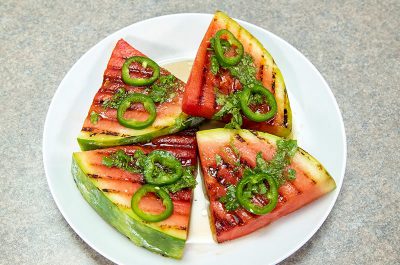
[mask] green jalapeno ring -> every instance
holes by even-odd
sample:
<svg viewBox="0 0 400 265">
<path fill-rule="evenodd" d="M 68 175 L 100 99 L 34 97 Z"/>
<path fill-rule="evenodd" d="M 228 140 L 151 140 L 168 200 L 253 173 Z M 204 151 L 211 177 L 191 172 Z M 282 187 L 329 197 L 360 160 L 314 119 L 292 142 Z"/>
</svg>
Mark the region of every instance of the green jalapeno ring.
<svg viewBox="0 0 400 265">
<path fill-rule="evenodd" d="M 219 62 L 222 66 L 233 66 L 239 63 L 242 58 L 244 53 L 244 49 L 242 43 L 229 31 L 225 29 L 223 29 L 218 31 L 215 35 L 215 39 L 214 50 L 217 58 Z M 236 55 L 232 57 L 229 57 L 225 56 L 224 50 L 221 43 L 221 39 L 220 39 L 222 35 L 226 35 L 227 36 L 227 40 L 232 47 L 232 45 L 236 46 Z"/>
<path fill-rule="evenodd" d="M 246 86 L 240 96 L 240 103 L 242 111 L 247 118 L 253 121 L 257 122 L 261 122 L 266 121 L 274 117 L 277 111 L 277 104 L 274 95 L 267 89 L 261 85 L 254 84 L 251 86 Z M 260 113 L 254 112 L 248 107 L 251 94 L 259 94 L 265 97 L 266 101 L 270 108 L 270 110 L 266 113 Z"/>
<path fill-rule="evenodd" d="M 172 215 L 174 207 L 171 199 L 168 193 L 159 187 L 147 184 L 141 187 L 136 191 L 132 197 L 131 202 L 131 207 L 134 213 L 139 217 L 145 221 L 150 222 L 157 222 L 162 221 L 166 219 Z M 158 214 L 153 214 L 147 213 L 139 208 L 139 203 L 143 196 L 144 196 L 148 193 L 153 193 L 157 195 L 161 200 L 166 209 L 162 213 Z"/>
<path fill-rule="evenodd" d="M 174 183 L 182 177 L 183 173 L 183 168 L 181 162 L 170 153 L 166 151 L 162 150 L 156 150 L 147 155 L 146 161 L 146 166 L 144 170 L 144 177 L 147 183 L 157 185 L 164 185 Z M 168 168 L 175 172 L 171 173 L 163 172 L 158 174 L 157 176 L 154 176 L 154 172 L 156 168 L 155 162 L 163 166 Z"/>
<path fill-rule="evenodd" d="M 132 56 L 134 57 L 127 58 L 122 67 L 122 78 L 124 82 L 128 85 L 135 86 L 144 86 L 149 85 L 153 83 L 159 78 L 160 74 L 160 68 L 157 63 L 152 60 L 149 58 L 141 56 Z M 129 67 L 133 62 L 137 62 L 141 64 L 142 64 L 143 68 L 149 67 L 152 68 L 153 72 L 152 76 L 149 78 L 133 78 L 130 76 L 130 72 Z"/>
<path fill-rule="evenodd" d="M 237 185 L 236 192 L 236 196 L 241 206 L 245 208 L 248 211 L 252 213 L 257 215 L 261 215 L 266 214 L 270 212 L 276 207 L 278 200 L 278 190 L 274 179 L 270 175 L 266 174 L 260 174 L 256 175 L 250 175 L 242 178 Z M 265 180 L 269 183 L 269 190 L 267 194 L 267 197 L 269 200 L 268 204 L 264 206 L 258 206 L 251 202 L 251 198 L 246 197 L 244 194 L 246 192 L 246 188 L 247 184 L 255 184 L 259 183 Z"/>
<path fill-rule="evenodd" d="M 138 93 L 134 93 L 129 95 L 119 104 L 117 111 L 117 118 L 119 123 L 124 126 L 128 128 L 137 129 L 143 129 L 151 125 L 155 121 L 157 114 L 155 105 L 152 99 L 148 96 L 143 94 Z M 123 117 L 126 111 L 130 106 L 132 102 L 135 103 L 143 103 L 144 109 L 148 112 L 149 116 L 145 121 L 130 120 Z"/>
</svg>

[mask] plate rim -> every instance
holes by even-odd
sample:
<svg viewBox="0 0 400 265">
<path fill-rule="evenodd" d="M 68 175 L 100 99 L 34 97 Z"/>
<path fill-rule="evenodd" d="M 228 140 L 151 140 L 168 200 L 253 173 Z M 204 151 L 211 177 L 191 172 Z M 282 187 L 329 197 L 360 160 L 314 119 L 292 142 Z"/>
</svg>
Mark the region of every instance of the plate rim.
<svg viewBox="0 0 400 265">
<path fill-rule="evenodd" d="M 120 264 L 119 260 L 106 254 L 101 250 L 86 236 L 82 233 L 80 228 L 76 226 L 65 212 L 63 207 L 59 199 L 55 193 L 51 178 L 49 176 L 49 170 L 46 161 L 48 159 L 46 149 L 46 136 L 49 130 L 49 115 L 55 107 L 55 98 L 57 98 L 63 84 L 77 66 L 79 62 L 85 58 L 102 43 L 119 35 L 133 25 L 150 22 L 159 19 L 165 19 L 169 17 L 186 16 L 200 16 L 212 18 L 214 14 L 206 13 L 199 13 L 185 12 L 183 13 L 176 13 L 153 17 L 138 21 L 115 31 L 99 41 L 87 50 L 69 69 L 56 89 L 49 105 L 44 124 L 42 138 L 42 160 L 46 178 L 49 189 L 58 209 L 68 224 L 81 239 L 99 254 L 111 261 Z M 295 253 L 311 239 L 321 227 L 331 212 L 336 202 L 341 190 L 344 180 L 347 161 L 347 138 L 342 114 L 332 90 L 323 76 L 313 63 L 302 53 L 298 49 L 282 38 L 272 32 L 254 24 L 237 18 L 232 18 L 240 24 L 248 24 L 265 34 L 269 34 L 299 55 L 314 71 L 327 89 L 326 89 L 334 104 L 335 111 L 339 118 L 341 138 L 343 139 L 342 167 L 340 173 L 341 181 L 336 186 L 336 193 L 319 222 L 310 233 L 307 234 L 300 243 L 285 254 L 275 260 L 271 264 L 279 263 Z"/>
</svg>

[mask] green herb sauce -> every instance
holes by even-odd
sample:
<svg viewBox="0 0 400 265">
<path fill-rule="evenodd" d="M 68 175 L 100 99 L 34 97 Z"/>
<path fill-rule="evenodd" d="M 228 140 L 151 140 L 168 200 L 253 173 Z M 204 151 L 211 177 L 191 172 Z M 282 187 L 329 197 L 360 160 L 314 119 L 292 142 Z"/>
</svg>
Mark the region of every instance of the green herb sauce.
<svg viewBox="0 0 400 265">
<path fill-rule="evenodd" d="M 156 103 L 162 103 L 172 98 L 176 95 L 174 91 L 176 90 L 177 86 L 177 79 L 172 75 L 167 75 L 165 76 L 160 76 L 156 82 L 149 87 L 145 89 L 146 94 Z M 123 100 L 127 97 L 129 93 L 123 88 L 119 88 L 117 92 L 109 99 L 105 100 L 102 105 L 105 108 L 110 108 L 117 109 Z"/>
<path fill-rule="evenodd" d="M 143 174 L 144 169 L 147 165 L 147 155 L 144 154 L 143 151 L 139 150 L 136 151 L 133 156 L 126 154 L 123 150 L 119 150 L 114 153 L 108 156 L 103 157 L 102 164 L 108 167 L 116 167 L 125 170 L 129 172 Z M 196 180 L 193 176 L 194 166 L 186 166 L 182 176 L 177 182 L 160 187 L 168 192 L 175 193 L 180 190 L 187 188 L 194 189 L 197 184 Z M 155 174 L 159 174 L 166 169 L 159 167 L 155 167 Z"/>
<path fill-rule="evenodd" d="M 257 73 L 257 69 L 254 63 L 252 56 L 248 53 L 244 53 L 243 57 L 237 65 L 233 66 L 222 66 L 218 61 L 216 57 L 214 48 L 215 44 L 215 39 L 213 36 L 210 40 L 210 48 L 207 49 L 213 53 L 210 58 L 211 62 L 211 66 L 210 71 L 216 76 L 221 68 L 228 70 L 231 76 L 239 80 L 242 86 L 263 85 L 256 77 Z M 224 128 L 231 128 L 240 129 L 242 125 L 242 118 L 239 98 L 240 90 L 227 96 L 217 92 L 216 103 L 222 107 L 212 118 L 216 120 L 221 120 L 225 115 L 230 114 L 232 115 L 231 121 Z M 256 94 L 250 96 L 249 103 L 256 105 L 261 104 L 265 101 L 261 95 Z M 221 45 L 226 52 L 230 47 L 229 41 L 221 40 Z"/>
<path fill-rule="evenodd" d="M 152 99 L 155 103 L 162 103 L 175 96 L 175 93 L 173 93 L 176 87 L 176 78 L 172 75 L 168 75 L 166 76 L 160 76 L 160 78 L 146 91 L 150 94 L 148 94 Z"/>
<path fill-rule="evenodd" d="M 256 156 L 256 166 L 253 168 L 246 168 L 243 173 L 243 177 L 251 175 L 262 174 L 267 174 L 273 177 L 278 187 L 282 186 L 286 181 L 293 181 L 296 177 L 296 171 L 293 169 L 287 169 L 287 167 L 290 163 L 292 158 L 297 150 L 297 140 L 277 140 L 277 150 L 272 160 L 268 161 L 264 160 L 260 151 Z M 236 186 L 232 185 L 227 188 L 227 194 L 219 199 L 225 206 L 226 210 L 231 211 L 236 209 L 239 207 L 239 203 L 236 198 L 235 191 L 236 193 Z M 245 196 L 252 197 L 257 194 L 265 195 L 268 191 L 266 186 L 262 184 L 255 184 L 253 185 L 249 184 L 244 194 Z"/>
<path fill-rule="evenodd" d="M 94 111 L 93 110 L 90 114 L 90 122 L 95 125 L 96 124 L 98 123 L 100 116 L 99 114 Z"/>
<path fill-rule="evenodd" d="M 225 209 L 228 211 L 233 211 L 237 209 L 240 205 L 236 197 L 236 186 L 232 185 L 231 185 L 227 187 L 227 190 L 226 195 L 219 198 L 219 201 L 224 204 Z"/>
</svg>

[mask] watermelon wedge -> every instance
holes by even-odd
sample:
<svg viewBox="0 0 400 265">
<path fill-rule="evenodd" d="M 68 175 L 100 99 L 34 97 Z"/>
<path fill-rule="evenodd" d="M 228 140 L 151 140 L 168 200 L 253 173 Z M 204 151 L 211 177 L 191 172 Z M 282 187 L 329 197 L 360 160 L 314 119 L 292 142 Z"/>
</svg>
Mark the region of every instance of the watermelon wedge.
<svg viewBox="0 0 400 265">
<path fill-rule="evenodd" d="M 264 121 L 258 122 L 251 120 L 241 112 L 242 122 L 241 128 L 244 128 L 261 131 L 268 132 L 279 136 L 286 137 L 291 134 L 292 124 L 291 109 L 283 77 L 278 67 L 270 54 L 257 39 L 235 21 L 222 12 L 217 11 L 201 43 L 197 53 L 189 79 L 186 85 L 183 101 L 183 111 L 188 114 L 194 116 L 203 117 L 209 119 L 220 119 L 216 114 L 227 104 L 236 104 L 231 102 L 227 103 L 221 96 L 228 96 L 242 90 L 244 86 L 256 83 L 260 84 L 270 91 L 275 98 L 277 107 L 276 113 L 273 118 Z M 228 29 L 233 35 L 242 45 L 244 49 L 244 55 L 239 64 L 234 67 L 224 67 L 215 63 L 215 49 L 213 45 L 215 39 L 216 33 L 223 29 Z M 264 112 L 268 110 L 269 106 L 265 103 L 258 102 L 256 106 L 250 106 L 254 112 Z M 235 114 L 231 112 L 224 115 L 221 121 L 228 123 Z M 233 117 L 236 120 L 241 117 Z M 238 128 L 237 125 L 232 128 Z"/>
<path fill-rule="evenodd" d="M 122 67 L 126 59 L 135 56 L 145 56 L 122 39 L 117 42 L 113 51 L 104 74 L 102 86 L 96 94 L 93 101 L 78 138 L 78 142 L 82 150 L 89 150 L 127 144 L 146 142 L 156 137 L 174 133 L 199 123 L 200 119 L 191 117 L 182 112 L 182 103 L 184 83 L 172 75 L 166 70 L 160 67 L 160 81 L 162 77 L 171 77 L 173 81 L 167 92 L 166 98 L 155 104 L 157 113 L 156 119 L 149 127 L 142 129 L 134 129 L 125 127 L 118 122 L 117 117 L 117 113 L 118 101 L 130 93 L 138 93 L 149 94 L 155 89 L 150 86 L 143 86 L 137 87 L 128 85 L 123 82 L 121 74 Z M 134 104 L 126 111 L 125 116 L 136 120 L 144 120 L 149 116 L 141 104 Z M 141 74 L 139 67 L 134 68 L 130 70 L 131 74 Z"/>
<path fill-rule="evenodd" d="M 185 242 L 188 236 L 193 187 L 185 186 L 185 182 L 182 186 L 173 185 L 168 192 L 173 204 L 173 212 L 167 219 L 157 222 L 148 222 L 141 219 L 131 208 L 131 199 L 135 192 L 146 183 L 142 174 L 130 171 L 125 168 L 116 166 L 111 167 L 104 164 L 104 158 L 116 153 L 121 150 L 131 157 L 140 149 L 145 155 L 155 150 L 165 150 L 178 159 L 184 168 L 188 169 L 190 173 L 191 183 L 195 185 L 194 171 L 197 163 L 197 148 L 195 136 L 195 131 L 185 131 L 175 135 L 165 136 L 154 139 L 149 143 L 141 145 L 124 146 L 73 153 L 72 168 L 72 173 L 78 188 L 85 199 L 97 212 L 102 218 L 137 245 L 162 255 L 178 259 L 182 257 Z M 140 208 L 153 213 L 158 213 L 163 211 L 161 200 L 155 196 L 148 195 L 140 200 Z"/>
<path fill-rule="evenodd" d="M 319 162 L 304 150 L 295 146 L 293 155 L 286 168 L 286 172 L 295 172 L 294 179 L 283 181 L 278 189 L 277 202 L 276 206 L 271 212 L 260 215 L 254 214 L 245 209 L 240 203 L 233 207 L 236 194 L 234 190 L 248 169 L 254 169 L 258 164 L 258 152 L 265 163 L 271 163 L 277 151 L 277 143 L 283 139 L 268 133 L 245 130 L 237 130 L 221 128 L 196 132 L 202 171 L 206 190 L 210 203 L 210 222 L 213 234 L 217 242 L 222 242 L 246 235 L 300 208 L 334 189 L 336 185 L 334 180 Z M 264 196 L 262 200 L 258 201 L 259 204 L 268 203 Z M 227 200 L 228 192 L 232 196 Z M 228 211 L 228 207 L 235 208 Z"/>
</svg>

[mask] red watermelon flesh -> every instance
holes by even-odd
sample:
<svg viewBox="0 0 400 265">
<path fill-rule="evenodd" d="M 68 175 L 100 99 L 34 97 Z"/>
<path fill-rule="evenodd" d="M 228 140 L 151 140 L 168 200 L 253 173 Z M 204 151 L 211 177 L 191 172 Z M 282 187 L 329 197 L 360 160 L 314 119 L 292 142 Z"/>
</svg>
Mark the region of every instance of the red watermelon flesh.
<svg viewBox="0 0 400 265">
<path fill-rule="evenodd" d="M 272 212 L 264 215 L 255 215 L 240 207 L 234 211 L 227 211 L 219 199 L 226 194 L 226 188 L 230 185 L 235 185 L 242 177 L 244 166 L 254 167 L 256 163 L 256 156 L 258 152 L 262 153 L 264 160 L 269 161 L 274 156 L 276 149 L 276 142 L 281 138 L 262 132 L 254 132 L 246 130 L 214 129 L 213 130 L 201 131 L 197 133 L 197 140 L 199 148 L 199 153 L 205 186 L 210 203 L 210 221 L 213 234 L 217 242 L 222 242 L 246 235 L 298 209 L 334 189 L 336 185 L 334 180 L 317 160 L 299 147 L 288 167 L 296 170 L 296 178 L 292 181 L 288 181 L 279 188 L 278 204 Z M 220 156 L 224 162 L 223 166 L 216 163 L 216 153 Z"/>
</svg>

